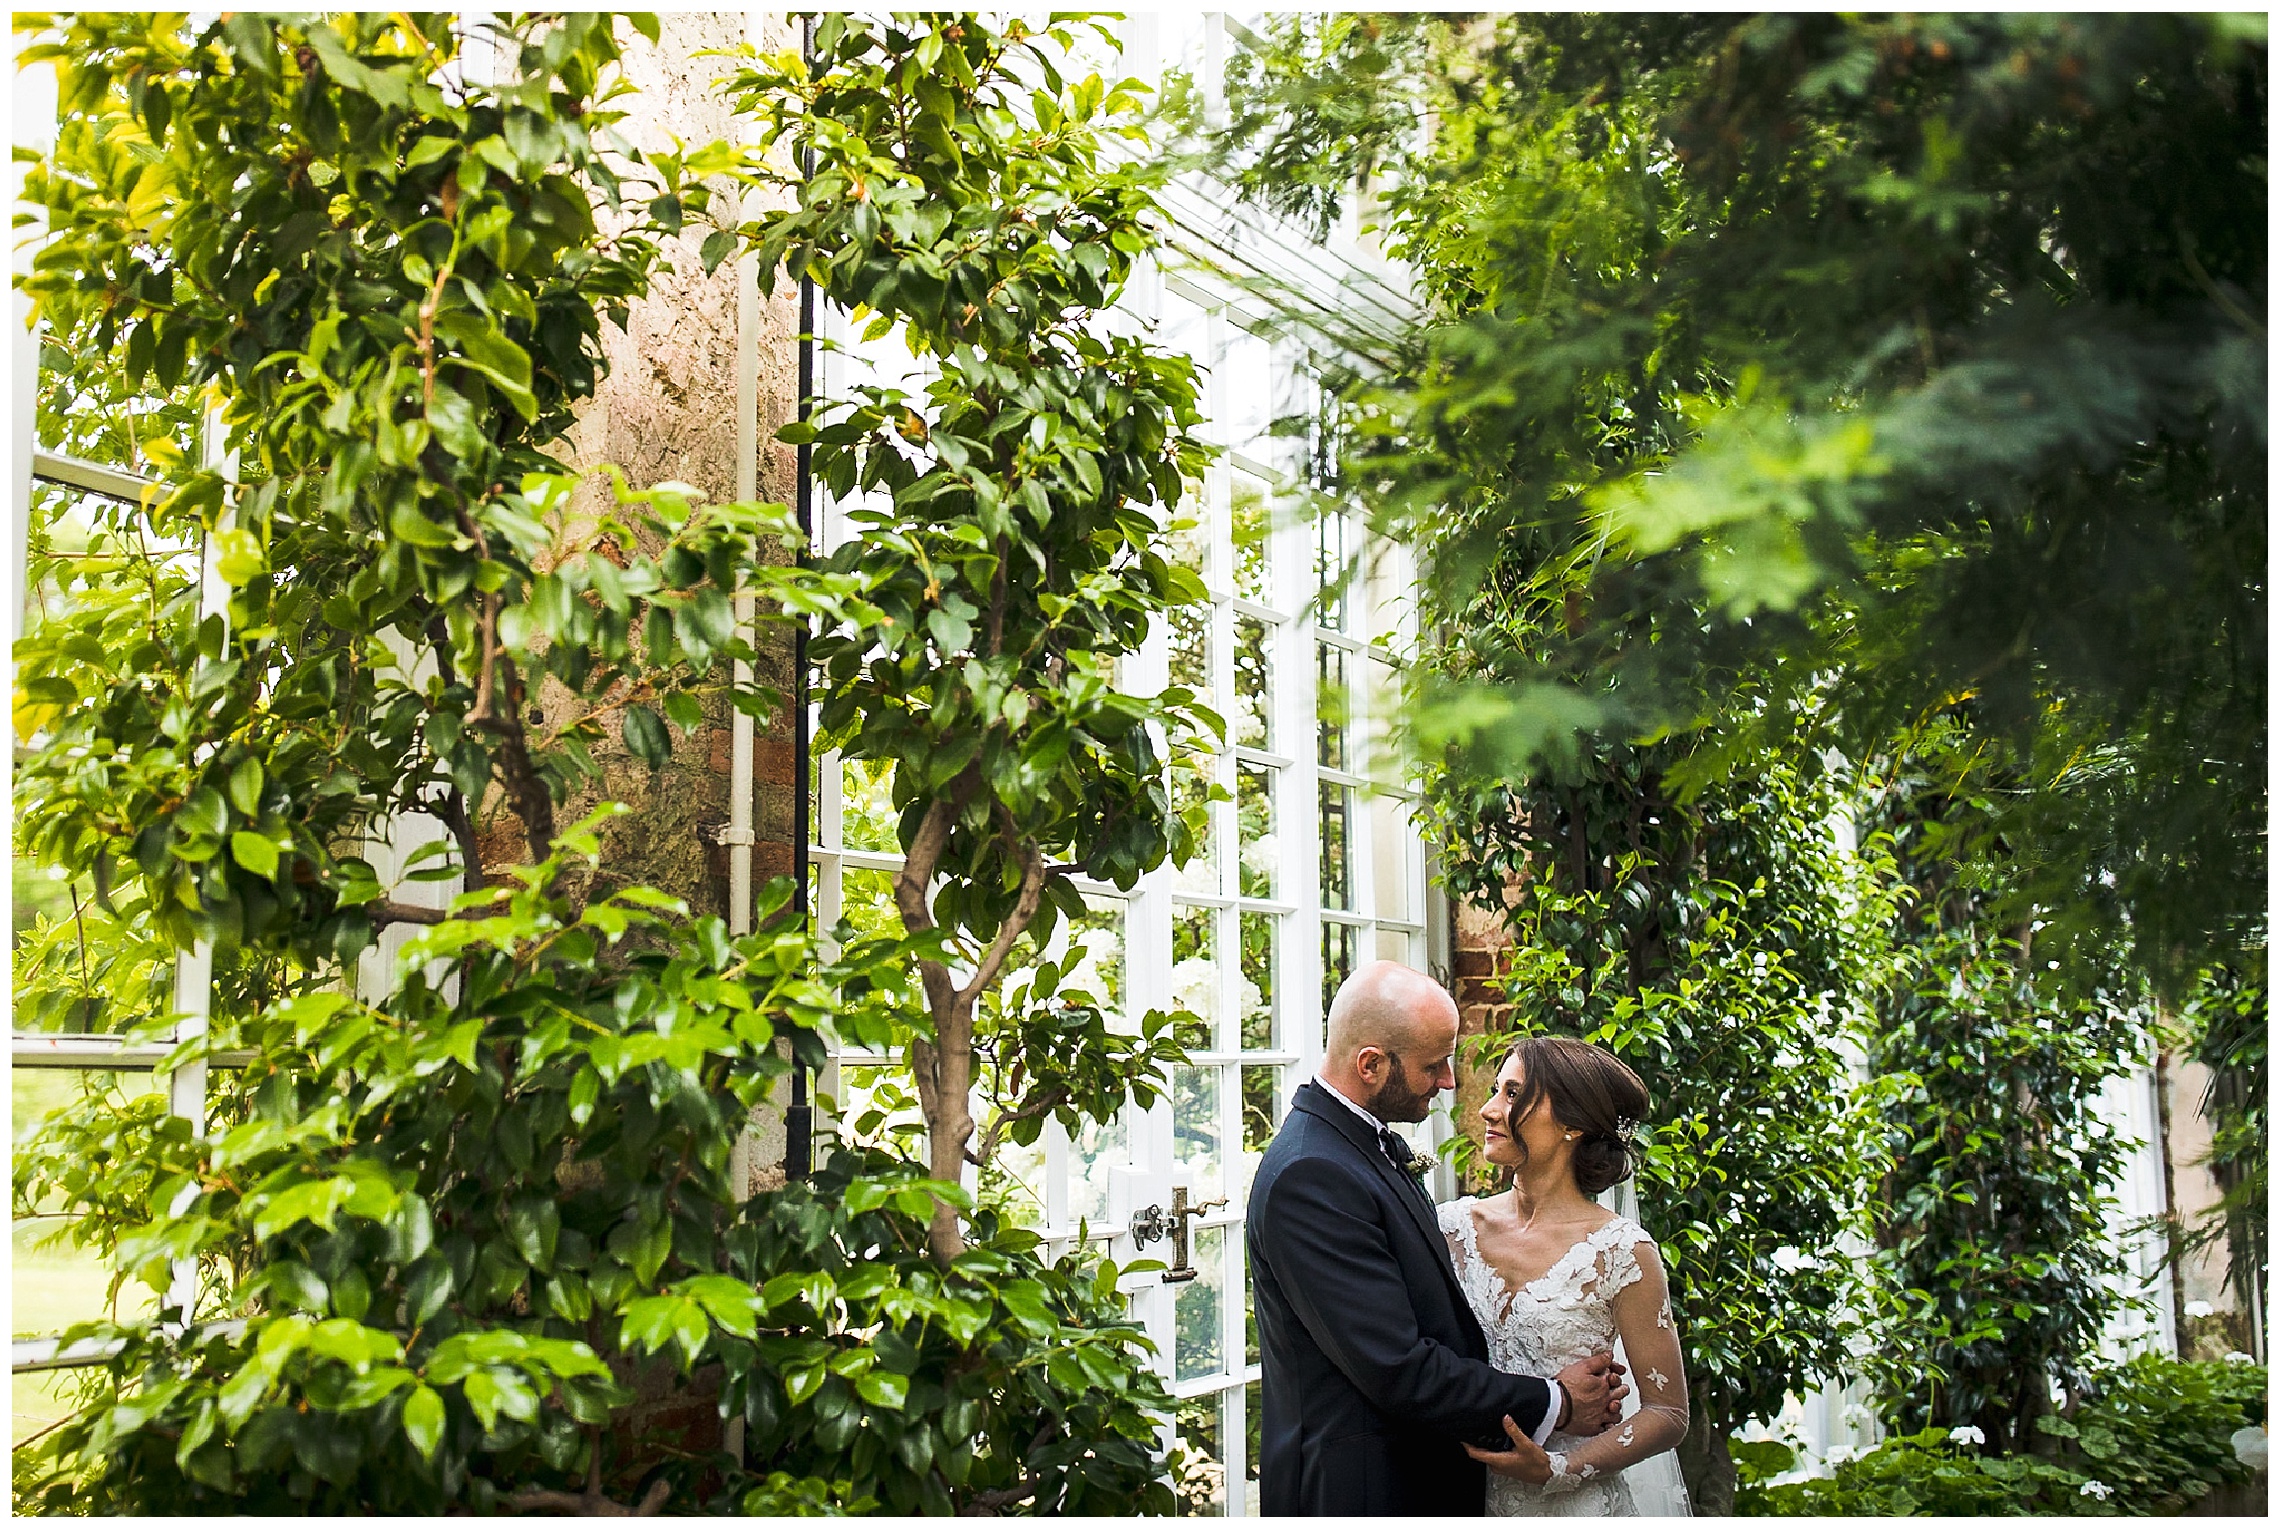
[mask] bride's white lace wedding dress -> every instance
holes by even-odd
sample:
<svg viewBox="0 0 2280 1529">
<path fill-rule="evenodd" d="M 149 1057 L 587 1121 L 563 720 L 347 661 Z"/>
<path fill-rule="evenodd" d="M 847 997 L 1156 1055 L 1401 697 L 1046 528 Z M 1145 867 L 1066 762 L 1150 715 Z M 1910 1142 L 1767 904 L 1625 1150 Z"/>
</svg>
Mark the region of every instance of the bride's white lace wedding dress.
<svg viewBox="0 0 2280 1529">
<path fill-rule="evenodd" d="M 1550 1377 L 1588 1355 L 1613 1351 L 1620 1339 L 1638 1409 L 1601 1435 L 1585 1438 L 1554 1431 L 1545 1448 L 1565 1456 L 1567 1477 L 1537 1486 L 1489 1472 L 1487 1510 L 1490 1516 L 1623 1516 L 1688 1512 L 1671 1451 L 1685 1433 L 1687 1415 L 1684 1372 L 1660 1258 L 1651 1237 L 1621 1214 L 1574 1244 L 1545 1274 L 1517 1289 L 1480 1256 L 1473 1197 L 1440 1205 L 1439 1224 L 1448 1238 L 1461 1286 L 1487 1337 L 1491 1362 L 1503 1372 Z M 1628 1469 L 1643 1463 L 1638 1475 L 1652 1478 L 1651 1489 L 1634 1494 Z"/>
</svg>

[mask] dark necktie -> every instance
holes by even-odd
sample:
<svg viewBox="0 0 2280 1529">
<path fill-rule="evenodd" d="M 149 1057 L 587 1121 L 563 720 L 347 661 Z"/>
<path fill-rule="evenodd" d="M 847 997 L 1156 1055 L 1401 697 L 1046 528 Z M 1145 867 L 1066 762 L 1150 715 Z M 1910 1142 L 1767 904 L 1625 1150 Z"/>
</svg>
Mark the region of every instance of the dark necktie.
<svg viewBox="0 0 2280 1529">
<path fill-rule="evenodd" d="M 1385 1155 L 1401 1176 L 1422 1195 L 1423 1189 L 1418 1177 L 1418 1162 L 1408 1142 L 1401 1135 L 1382 1125 L 1379 1130 L 1379 1138 Z"/>
</svg>

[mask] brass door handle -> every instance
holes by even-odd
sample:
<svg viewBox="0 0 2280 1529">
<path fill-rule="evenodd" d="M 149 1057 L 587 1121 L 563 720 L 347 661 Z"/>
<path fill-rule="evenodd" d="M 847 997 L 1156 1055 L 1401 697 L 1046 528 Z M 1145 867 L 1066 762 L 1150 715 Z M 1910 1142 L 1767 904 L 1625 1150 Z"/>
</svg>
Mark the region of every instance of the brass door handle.
<svg viewBox="0 0 2280 1529">
<path fill-rule="evenodd" d="M 1229 1203 L 1226 1197 L 1189 1205 L 1187 1188 L 1179 1187 L 1174 1189 L 1171 1214 L 1163 1219 L 1169 1222 L 1169 1232 L 1174 1248 L 1173 1264 L 1162 1274 L 1162 1283 L 1182 1283 L 1194 1280 L 1199 1272 L 1190 1262 L 1190 1220 Z"/>
</svg>

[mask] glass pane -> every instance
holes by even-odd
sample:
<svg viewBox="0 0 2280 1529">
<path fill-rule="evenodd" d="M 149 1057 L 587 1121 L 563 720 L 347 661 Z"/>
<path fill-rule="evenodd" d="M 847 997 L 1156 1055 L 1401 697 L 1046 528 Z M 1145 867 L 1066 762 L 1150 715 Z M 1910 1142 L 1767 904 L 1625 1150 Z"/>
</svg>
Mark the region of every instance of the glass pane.
<svg viewBox="0 0 2280 1529">
<path fill-rule="evenodd" d="M 1271 503 L 1265 482 L 1239 471 L 1231 476 L 1230 528 L 1234 551 L 1233 590 L 1238 597 L 1261 604 L 1272 604 L 1273 590 L 1270 555 Z"/>
<path fill-rule="evenodd" d="M 1172 520 L 1194 522 L 1167 532 L 1165 554 L 1168 561 L 1187 568 L 1209 583 L 1213 564 L 1209 520 L 1209 505 L 1206 486 L 1202 480 L 1185 477 L 1182 481 L 1182 498 L 1172 513 Z"/>
<path fill-rule="evenodd" d="M 980 1199 L 983 1204 L 999 1211 L 1011 1224 L 1033 1230 L 1042 1230 L 1048 1222 L 1047 1178 L 1048 1166 L 1044 1135 L 1027 1147 L 1008 1138 L 999 1142 L 980 1178 Z"/>
<path fill-rule="evenodd" d="M 119 1034 L 163 1015 L 171 1008 L 175 949 L 153 929 L 140 895 L 121 894 L 117 913 L 108 912 L 95 900 L 91 879 L 72 880 L 60 870 L 19 854 L 12 862 L 14 983 L 10 1017 L 12 1029 L 27 1033 Z"/>
<path fill-rule="evenodd" d="M 1355 965 L 1356 931 L 1352 926 L 1325 921 L 1322 926 L 1322 968 L 1323 982 L 1322 999 L 1323 1011 L 1326 1015 L 1339 988 L 1351 973 Z"/>
<path fill-rule="evenodd" d="M 1174 885 L 1181 890 L 1209 895 L 1221 894 L 1218 841 L 1220 815 L 1206 800 L 1212 784 L 1211 773 L 1216 767 L 1210 755 L 1183 751 L 1170 775 L 1170 796 L 1174 812 L 1201 822 L 1198 839 L 1190 858 L 1174 870 Z"/>
<path fill-rule="evenodd" d="M 1237 771 L 1237 818 L 1241 857 L 1240 896 L 1271 899 L 1277 895 L 1279 848 L 1275 834 L 1274 791 L 1276 771 L 1264 766 L 1240 765 Z"/>
<path fill-rule="evenodd" d="M 1350 577 L 1350 554 L 1348 542 L 1348 519 L 1342 511 L 1330 510 L 1317 515 L 1316 526 L 1317 625 L 1342 632 L 1347 628 L 1347 584 Z"/>
<path fill-rule="evenodd" d="M 841 763 L 842 847 L 886 853 L 901 852 L 897 829 L 898 815 L 892 804 L 893 761 L 845 759 Z"/>
<path fill-rule="evenodd" d="M 1176 1287 L 1175 1308 L 1176 1379 L 1183 1381 L 1217 1375 L 1224 1370 L 1223 1312 L 1224 1270 L 1224 1228 L 1213 1227 L 1196 1230 L 1191 1237 L 1191 1261 L 1197 1272 L 1196 1278 Z"/>
<path fill-rule="evenodd" d="M 1347 910 L 1352 906 L 1348 854 L 1352 793 L 1348 787 L 1324 781 L 1320 787 L 1320 905 L 1326 909 Z"/>
<path fill-rule="evenodd" d="M 1241 973 L 1238 989 L 1241 1011 L 1241 1045 L 1244 1050 L 1274 1050 L 1277 1045 L 1276 1005 L 1274 999 L 1275 966 L 1278 916 L 1244 911 L 1240 916 L 1241 945 Z"/>
<path fill-rule="evenodd" d="M 1184 1066 L 1174 1069 L 1174 1164 L 1187 1170 L 1191 1204 L 1217 1197 L 1223 1192 L 1222 1149 L 1220 1114 L 1220 1068 L 1209 1066 Z"/>
<path fill-rule="evenodd" d="M 1214 1050 L 1219 1048 L 1218 1024 L 1220 975 L 1215 959 L 1217 910 L 1175 903 L 1172 932 L 1173 962 L 1171 977 L 1171 1001 L 1174 1008 L 1187 1010 L 1201 1023 L 1179 1031 L 1180 1041 L 1190 1050 Z"/>
<path fill-rule="evenodd" d="M 1117 897 L 1087 896 L 1083 914 L 1066 923 L 1066 947 L 1060 961 L 1064 969 L 1059 991 L 1089 993 L 1103 1009 L 1121 1020 L 1124 1006 L 1126 901 Z"/>
<path fill-rule="evenodd" d="M 1397 961 L 1407 965 L 1420 967 L 1424 964 L 1415 947 L 1421 936 L 1408 931 L 1381 928 L 1376 933 L 1374 949 L 1376 959 Z"/>
<path fill-rule="evenodd" d="M 1318 641 L 1316 702 L 1318 722 L 1318 763 L 1323 767 L 1341 770 L 1349 769 L 1347 726 L 1350 714 L 1347 684 L 1348 650 L 1334 644 Z"/>
<path fill-rule="evenodd" d="M 1208 316 L 1205 309 L 1167 285 L 1162 294 L 1157 331 L 1157 342 L 1208 367 Z"/>
<path fill-rule="evenodd" d="M 921 1152 L 925 1133 L 924 1119 L 906 1072 L 891 1066 L 849 1064 L 842 1067 L 838 1135 L 850 1143 L 900 1148 L 909 1152 Z"/>
<path fill-rule="evenodd" d="M 1411 865 L 1411 838 L 1409 830 L 1409 805 L 1404 799 L 1377 793 L 1369 802 L 1375 901 L 1372 911 L 1379 918 L 1412 921 L 1418 916 L 1412 904 Z"/>
<path fill-rule="evenodd" d="M 860 868 L 842 868 L 840 918 L 854 926 L 858 933 L 900 935 L 903 931 L 902 921 L 894 902 L 892 872 Z"/>
<path fill-rule="evenodd" d="M 1223 387 L 1224 426 L 1222 437 L 1225 444 L 1258 460 L 1268 460 L 1273 444 L 1266 437 L 1276 415 L 1276 394 L 1271 342 L 1229 323 L 1223 330 L 1223 351 L 1217 367 Z"/>
<path fill-rule="evenodd" d="M 1131 1162 L 1125 1118 L 1121 1112 L 1107 1124 L 1082 1119 L 1070 1137 L 1070 1216 L 1097 1232 L 1109 1225 L 1110 1169 Z"/>
<path fill-rule="evenodd" d="M 150 1314 L 156 1307 L 156 1293 L 132 1278 L 121 1285 L 114 1305 L 109 1294 L 111 1271 L 96 1253 L 59 1237 L 67 1223 L 63 1216 L 36 1213 L 60 1209 L 60 1203 L 48 1202 L 32 1207 L 34 1213 L 11 1221 L 12 1287 L 12 1337 L 54 1336 L 75 1323 L 110 1315 L 120 1318 Z M 76 1115 L 90 1110 L 92 1100 L 107 1097 L 112 1105 L 161 1087 L 154 1074 L 146 1071 L 119 1072 L 31 1067 L 11 1068 L 12 1119 L 20 1138 L 33 1129 L 40 1118 L 66 1110 Z"/>
<path fill-rule="evenodd" d="M 98 1372 L 79 1369 L 54 1369 L 12 1375 L 12 1446 L 19 1446 L 83 1408 L 87 1403 L 86 1390 L 98 1379 Z"/>
<path fill-rule="evenodd" d="M 1267 624 L 1258 618 L 1239 615 L 1234 620 L 1235 647 L 1234 658 L 1236 702 L 1233 715 L 1228 720 L 1231 743 L 1269 750 L 1273 747 L 1271 711 L 1271 664 Z"/>
<path fill-rule="evenodd" d="M 1247 1192 L 1259 1159 L 1272 1139 L 1278 1124 L 1278 1087 L 1281 1068 L 1275 1064 L 1241 1067 L 1241 1091 L 1242 1148 L 1238 1172 L 1239 1188 Z"/>
<path fill-rule="evenodd" d="M 1224 1512 L 1224 1471 L 1220 1449 L 1220 1408 L 1217 1396 L 1204 1396 L 1178 1404 L 1177 1425 L 1183 1460 L 1176 1482 L 1181 1516 L 1222 1516 Z M 1186 1331 L 1183 1303 L 1181 1333 Z"/>
<path fill-rule="evenodd" d="M 1259 1470 L 1261 1427 L 1263 1412 L 1262 1382 L 1253 1381 L 1245 1388 L 1246 1446 L 1245 1499 L 1247 1516 L 1259 1517 Z M 1251 1362 L 1257 1362 L 1255 1348 Z"/>
<path fill-rule="evenodd" d="M 1185 605 L 1170 609 L 1165 614 L 1167 625 L 1167 672 L 1170 684 L 1190 689 L 1204 705 L 1217 709 L 1213 689 L 1210 637 L 1211 608 L 1207 605 Z"/>
</svg>

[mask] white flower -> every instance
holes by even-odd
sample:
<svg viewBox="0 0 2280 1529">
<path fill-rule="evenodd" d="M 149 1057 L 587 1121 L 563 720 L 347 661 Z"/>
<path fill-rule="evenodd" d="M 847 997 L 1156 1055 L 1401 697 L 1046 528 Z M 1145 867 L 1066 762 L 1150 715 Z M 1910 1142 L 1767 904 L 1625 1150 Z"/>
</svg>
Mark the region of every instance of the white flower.
<svg viewBox="0 0 2280 1529">
<path fill-rule="evenodd" d="M 1205 957 L 1190 957 L 1175 964 L 1170 974 L 1174 1007 L 1183 1008 L 1208 1022 L 1215 1015 L 1218 984 L 1218 971 L 1215 963 Z"/>
<path fill-rule="evenodd" d="M 1960 1425 L 1950 1429 L 1949 1436 L 1952 1442 L 1977 1446 L 1985 1444 L 1985 1436 L 1982 1430 L 1973 1425 Z"/>
<path fill-rule="evenodd" d="M 2216 1312 L 2213 1304 L 2205 1300 L 2191 1300 L 2183 1306 L 2183 1314 L 2190 1319 L 2201 1319 L 2213 1316 Z"/>
<path fill-rule="evenodd" d="M 1847 1463 L 1858 1457 L 1861 1452 L 1855 1445 L 1836 1444 L 1828 1449 L 1824 1458 L 1829 1465 L 1833 1467 Z"/>
<path fill-rule="evenodd" d="M 1657 1369 L 1650 1369 L 1647 1377 L 1656 1387 L 1658 1391 L 1667 1389 L 1669 1382 L 1668 1377 Z"/>
<path fill-rule="evenodd" d="M 2239 1364 L 2252 1364 L 2256 1362 L 2252 1354 L 2234 1349 L 2222 1356 L 2224 1362 Z"/>
<path fill-rule="evenodd" d="M 2113 1488 L 2103 1482 L 2092 1480 L 2084 1482 L 2080 1489 L 2080 1495 L 2104 1501 L 2112 1496 Z"/>
</svg>

